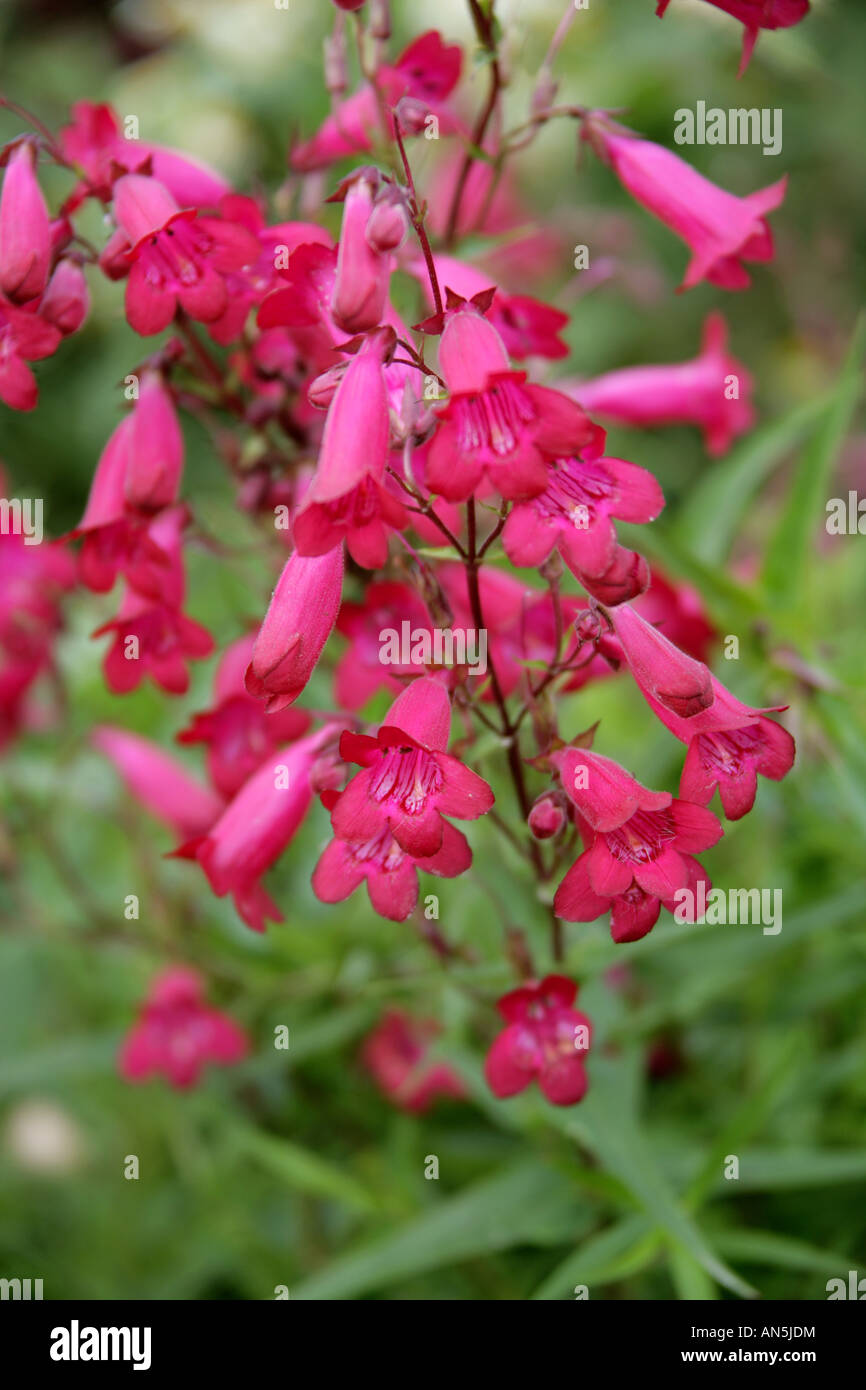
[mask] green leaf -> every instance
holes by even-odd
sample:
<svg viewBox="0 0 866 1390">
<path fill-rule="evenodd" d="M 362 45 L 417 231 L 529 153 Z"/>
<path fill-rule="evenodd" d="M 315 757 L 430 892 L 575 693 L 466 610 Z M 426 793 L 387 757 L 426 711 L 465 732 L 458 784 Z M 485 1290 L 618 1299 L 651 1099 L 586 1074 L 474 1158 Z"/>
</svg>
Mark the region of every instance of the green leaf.
<svg viewBox="0 0 866 1390">
<path fill-rule="evenodd" d="M 570 1182 L 554 1169 L 532 1161 L 496 1174 L 453 1197 L 437 1200 L 434 1192 L 430 1209 L 391 1234 L 329 1264 L 327 1268 L 292 1291 L 292 1298 L 313 1300 L 350 1298 L 441 1267 L 522 1244 L 546 1245 L 559 1243 L 581 1230 L 580 1221 L 588 1216 Z"/>
<path fill-rule="evenodd" d="M 728 1257 L 750 1264 L 816 1273 L 833 1277 L 845 1275 L 852 1257 L 820 1249 L 790 1236 L 765 1231 L 744 1229 L 722 1233 L 717 1238 L 716 1244 Z"/>
<path fill-rule="evenodd" d="M 533 1300 L 562 1300 L 572 1298 L 575 1285 L 584 1284 L 591 1290 L 622 1279 L 644 1268 L 656 1258 L 661 1244 L 660 1233 L 650 1229 L 647 1219 L 642 1215 L 631 1215 L 591 1237 L 559 1264 L 532 1295 Z"/>
<path fill-rule="evenodd" d="M 355 1210 L 367 1211 L 375 1209 L 378 1204 L 372 1195 L 352 1177 L 303 1147 L 280 1137 L 247 1128 L 237 1128 L 231 1136 L 239 1149 L 247 1156 L 293 1189 L 317 1197 L 334 1200 Z"/>
<path fill-rule="evenodd" d="M 763 580 L 767 596 L 781 608 L 794 608 L 807 591 L 809 576 L 815 563 L 814 540 L 818 529 L 826 518 L 825 504 L 836 458 L 848 432 L 862 389 L 861 373 L 866 343 L 866 317 L 860 317 L 841 374 L 829 404 L 822 413 L 819 424 L 796 469 L 788 498 L 765 558 Z"/>
</svg>

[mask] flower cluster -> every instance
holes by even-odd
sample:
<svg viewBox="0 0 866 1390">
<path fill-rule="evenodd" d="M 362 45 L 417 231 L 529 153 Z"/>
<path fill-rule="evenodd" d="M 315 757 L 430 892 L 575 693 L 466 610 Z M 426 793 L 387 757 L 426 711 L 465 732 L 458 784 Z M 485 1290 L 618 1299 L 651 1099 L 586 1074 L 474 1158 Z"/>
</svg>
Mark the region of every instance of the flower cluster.
<svg viewBox="0 0 866 1390">
<path fill-rule="evenodd" d="M 110 691 L 122 696 L 148 678 L 170 696 L 187 691 L 190 662 L 210 655 L 215 639 L 186 612 L 184 545 L 194 528 L 194 498 L 183 497 L 184 442 L 178 412 L 199 416 L 235 488 L 237 506 L 260 526 L 262 590 L 277 581 L 257 628 L 223 641 L 211 701 L 176 737 L 205 749 L 206 781 L 160 747 L 114 726 L 93 733 L 136 799 L 173 830 L 176 856 L 198 865 L 215 896 L 230 895 L 243 922 L 258 932 L 284 915 L 263 881 L 313 810 L 333 831 L 311 874 L 319 901 L 337 904 L 364 884 L 374 911 L 397 923 L 418 915 L 419 873 L 455 879 L 472 866 L 470 839 L 455 823 L 487 817 L 551 900 L 552 957 L 563 959 L 562 922 L 587 922 L 608 913 L 616 942 L 645 936 L 679 889 L 710 881 L 696 857 L 724 833 L 708 804 L 718 788 L 725 816 L 736 820 L 753 806 L 758 774 L 778 780 L 792 767 L 793 741 L 772 713 L 743 704 L 712 675 L 706 661 L 715 634 L 698 595 L 655 570 L 618 535 L 618 524 L 649 525 L 665 507 L 661 485 L 644 466 L 607 454 L 604 423 L 698 425 L 710 455 L 722 454 L 753 422 L 750 373 L 730 352 L 722 313 L 708 316 L 695 360 L 633 367 L 590 379 L 559 374 L 569 316 L 530 293 L 561 249 L 521 204 L 510 160 L 558 110 L 540 81 L 529 123 L 505 130 L 493 8 L 475 7 L 493 84 L 480 121 L 468 121 L 461 80 L 465 54 L 432 30 L 394 57 L 360 17 L 363 76 L 350 91 L 346 15 L 364 6 L 340 2 L 326 53 L 332 113 L 287 155 L 305 218 L 326 184 L 321 220 L 272 221 L 268 205 L 181 152 L 125 137 L 111 108 L 80 101 L 56 138 L 42 126 L 7 145 L 0 208 L 0 397 L 11 409 L 32 410 L 38 398 L 32 363 L 57 351 L 88 315 L 87 270 L 122 285 L 126 317 L 145 354 L 126 376 L 126 406 L 98 461 L 81 521 L 72 533 L 79 585 L 120 599 L 95 636 L 110 637 L 103 668 Z M 712 184 L 682 159 L 597 110 L 572 107 L 582 146 L 590 147 L 635 200 L 684 240 L 692 254 L 682 284 L 740 291 L 750 283 L 746 266 L 773 260 L 769 215 L 784 202 L 785 180 L 742 197 Z M 527 938 L 511 953 L 523 980 L 498 1003 L 507 1025 L 492 1046 L 485 1074 L 495 1095 L 512 1096 L 535 1078 L 548 1101 L 571 1105 L 585 1094 L 590 1022 L 572 1008 L 577 986 L 559 973 L 536 980 Z M 46 661 L 56 593 L 70 584 L 65 551 L 30 551 L 5 536 L 0 551 L 0 736 L 21 720 L 24 692 Z M 123 1052 L 122 1072 L 132 1079 L 163 1070 L 176 1085 L 192 1084 L 205 1061 L 235 1061 L 244 1045 L 235 1027 L 203 1004 L 197 978 L 178 970 L 158 981 Z M 574 692 L 628 671 L 658 722 L 687 747 L 678 794 L 647 789 L 574 725 Z M 423 1063 L 435 1027 L 391 1013 L 368 1042 L 364 1057 L 388 1095 L 414 1109 L 464 1087 L 448 1066 Z M 759 29 L 795 24 L 809 6 L 713 1 L 745 23 L 747 57 Z M 71 179 L 67 198 L 52 217 L 40 188 L 39 162 L 52 162 Z M 406 628 L 431 640 L 384 665 L 381 634 Z M 415 187 L 411 142 L 441 142 L 427 188 Z M 103 211 L 106 243 L 95 248 L 79 234 L 77 216 L 90 204 Z M 314 675 L 331 674 L 332 708 L 296 706 Z M 393 294 L 395 273 L 417 293 L 417 323 L 408 326 Z M 368 702 L 386 691 L 394 701 L 381 719 L 363 718 Z M 483 633 L 485 661 L 466 660 L 467 642 Z M 430 656 L 446 632 L 453 657 Z M 437 932 L 435 949 L 456 950 Z"/>
</svg>

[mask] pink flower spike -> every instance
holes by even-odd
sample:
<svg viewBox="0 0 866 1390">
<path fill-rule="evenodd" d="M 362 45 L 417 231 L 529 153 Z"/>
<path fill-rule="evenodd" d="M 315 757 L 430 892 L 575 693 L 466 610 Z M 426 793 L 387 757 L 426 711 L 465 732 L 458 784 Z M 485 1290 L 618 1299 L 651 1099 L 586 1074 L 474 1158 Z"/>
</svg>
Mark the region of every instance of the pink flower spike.
<svg viewBox="0 0 866 1390">
<path fill-rule="evenodd" d="M 195 1085 L 204 1067 L 210 1063 L 228 1065 L 239 1062 L 248 1052 L 248 1042 L 243 1032 L 233 1020 L 223 1013 L 205 1005 L 201 978 L 196 971 L 183 967 L 170 967 L 155 980 L 140 1012 L 138 1021 L 124 1040 L 118 1059 L 119 1072 L 126 1081 L 141 1082 L 161 1072 L 175 1088 L 184 1089 Z"/>
<path fill-rule="evenodd" d="M 306 556 L 295 552 L 287 561 L 276 587 L 255 643 L 246 676 L 246 689 L 249 694 L 265 701 L 266 712 L 273 713 L 291 705 L 307 684 L 336 621 L 340 603 L 343 572 L 342 548 L 338 547 L 322 555 Z"/>
<path fill-rule="evenodd" d="M 0 290 L 14 302 L 24 303 L 39 296 L 46 286 L 51 256 L 51 231 L 49 214 L 35 174 L 36 156 L 33 144 L 27 139 L 18 145 L 9 159 L 0 194 Z"/>
<path fill-rule="evenodd" d="M 387 828 L 403 851 L 415 858 L 429 858 L 441 850 L 446 816 L 472 820 L 486 813 L 494 803 L 489 784 L 445 751 L 450 727 L 450 703 L 444 686 L 434 678 L 424 677 L 412 682 L 392 706 L 375 738 L 346 733 L 341 738 L 340 752 L 344 760 L 359 763 L 364 770 L 354 777 L 332 809 L 332 826 L 338 839 L 354 842 L 374 840 Z"/>
<path fill-rule="evenodd" d="M 649 623 L 628 603 L 609 610 L 609 617 L 636 681 L 644 693 L 652 696 L 667 710 L 683 719 L 692 719 L 714 702 L 711 672 L 704 664 L 685 654 Z"/>
<path fill-rule="evenodd" d="M 564 977 L 551 975 L 538 982 L 530 981 L 500 999 L 496 1005 L 508 1024 L 494 1041 L 485 1063 L 485 1077 L 493 1093 L 499 1098 L 506 1098 L 521 1092 L 535 1079 L 547 1100 L 556 1105 L 574 1105 L 585 1096 L 587 1085 L 584 1060 L 591 1045 L 592 1026 L 587 1016 L 572 1007 L 577 991 L 573 982 Z"/>
<path fill-rule="evenodd" d="M 727 452 L 733 441 L 750 428 L 755 418 L 751 402 L 752 378 L 743 365 L 727 353 L 727 327 L 722 314 L 712 313 L 705 321 L 699 357 L 684 363 L 632 367 L 614 371 L 585 382 L 557 384 L 592 414 L 641 429 L 680 423 L 696 424 L 703 432 L 706 451 L 714 458 Z"/>
<path fill-rule="evenodd" d="M 741 198 L 718 187 L 668 149 L 630 133 L 616 132 L 597 120 L 585 125 L 583 134 L 593 142 L 633 197 L 689 244 L 693 255 L 680 289 L 690 289 L 704 279 L 723 289 L 745 289 L 751 281 L 742 261 L 768 262 L 773 259 L 773 241 L 765 216 L 780 206 L 785 196 L 787 177 L 756 193 Z"/>
<path fill-rule="evenodd" d="M 134 797 L 151 813 L 166 824 L 180 837 L 188 838 L 204 834 L 220 815 L 223 805 L 221 798 L 199 783 L 179 761 L 165 753 L 159 746 L 149 740 L 121 729 L 108 726 L 99 726 L 92 732 L 91 741 L 95 747 L 112 761 Z"/>
</svg>

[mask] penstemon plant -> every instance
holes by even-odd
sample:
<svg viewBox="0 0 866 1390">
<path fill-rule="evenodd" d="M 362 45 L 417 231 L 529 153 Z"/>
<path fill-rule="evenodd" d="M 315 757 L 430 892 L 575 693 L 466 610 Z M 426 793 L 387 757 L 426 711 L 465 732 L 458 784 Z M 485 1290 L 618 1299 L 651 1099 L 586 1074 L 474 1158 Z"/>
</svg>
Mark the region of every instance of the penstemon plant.
<svg viewBox="0 0 866 1390">
<path fill-rule="evenodd" d="M 386 4 L 337 2 L 324 67 L 333 109 L 318 131 L 289 150 L 290 179 L 280 198 L 298 217 L 274 222 L 266 197 L 241 193 L 185 153 L 126 137 L 112 108 L 81 100 L 57 134 L 7 100 L 26 130 L 5 148 L 0 217 L 0 399 L 15 411 L 38 405 L 33 363 L 63 349 L 87 319 L 89 275 L 115 282 L 144 355 L 125 369 L 128 409 L 102 450 L 80 525 L 63 541 L 29 549 L 26 536 L 4 534 L 0 554 L 13 598 L 0 617 L 7 667 L 0 736 L 8 740 L 23 723 L 28 687 L 50 664 L 60 596 L 76 584 L 102 595 L 120 587 L 116 615 L 102 626 L 106 685 L 120 695 L 149 680 L 171 697 L 188 690 L 189 664 L 215 652 L 215 638 L 185 613 L 184 543 L 194 530 L 194 499 L 183 495 L 182 411 L 199 420 L 235 487 L 238 507 L 260 522 L 262 572 L 278 554 L 272 599 L 257 628 L 220 647 L 211 706 L 177 734 L 180 743 L 204 746 L 206 782 L 153 742 L 117 727 L 98 727 L 92 741 L 116 766 L 134 796 L 176 834 L 176 849 L 255 932 L 284 917 L 262 881 L 310 814 L 332 831 L 311 876 L 316 897 L 334 905 L 365 889 L 373 912 L 396 923 L 413 917 L 440 958 L 460 953 L 419 908 L 419 875 L 471 875 L 473 822 L 488 816 L 547 912 L 548 939 L 511 929 L 504 944 L 515 987 L 497 1001 L 505 1025 L 489 1049 L 485 1078 L 497 1098 L 515 1095 L 535 1079 L 549 1102 L 570 1106 L 585 1095 L 592 1023 L 574 1007 L 578 983 L 562 974 L 567 926 L 609 916 L 612 938 L 625 946 L 652 931 L 663 908 L 694 922 L 710 882 L 698 857 L 724 834 L 712 797 L 730 821 L 751 811 L 759 775 L 779 781 L 793 766 L 794 742 L 773 711 L 745 705 L 712 674 L 705 659 L 714 634 L 695 592 L 675 584 L 617 538 L 616 522 L 646 526 L 664 509 L 663 491 L 647 468 L 606 454 L 603 422 L 699 424 L 709 453 L 719 455 L 752 424 L 749 374 L 729 352 L 723 315 L 709 315 L 700 354 L 690 362 L 623 369 L 586 381 L 555 375 L 567 314 L 523 292 L 538 253 L 511 183 L 511 163 L 551 120 L 575 122 L 582 156 L 599 158 L 633 198 L 689 246 L 682 286 L 740 290 L 774 251 L 767 216 L 783 204 L 785 180 L 740 197 L 712 184 L 681 158 L 622 124 L 622 114 L 559 101 L 553 71 L 576 8 L 556 28 L 525 115 L 506 122 L 507 65 L 494 4 L 468 0 L 488 87 L 478 113 L 467 119 L 460 81 L 465 55 L 433 30 L 393 54 Z M 206 1063 L 238 1061 L 249 1044 L 233 1021 L 208 1005 L 198 973 L 173 965 L 154 984 L 119 1061 L 131 1081 L 162 1071 L 178 1087 L 193 1084 Z M 618 761 L 601 728 L 575 724 L 573 693 L 622 669 L 631 675 L 654 718 L 686 748 L 678 791 L 643 787 Z M 464 1089 L 453 1067 L 423 1060 L 438 1025 L 390 1011 L 367 1041 L 364 1055 L 383 1087 L 410 1109 Z M 759 31 L 798 23 L 807 3 L 711 2 L 743 22 L 746 62 Z M 333 670 L 333 707 L 311 708 L 302 699 L 318 664 Z M 40 188 L 40 167 L 49 162 L 68 178 L 66 199 L 52 214 Z M 415 179 L 412 150 L 423 140 L 443 143 L 429 188 Z M 80 233 L 80 214 L 93 203 L 105 212 L 106 242 L 96 247 Z M 396 279 L 411 283 L 416 309 L 408 323 L 395 306 Z M 363 714 L 386 691 L 393 702 L 380 721 Z M 350 92 L 351 45 L 360 76 Z"/>
</svg>

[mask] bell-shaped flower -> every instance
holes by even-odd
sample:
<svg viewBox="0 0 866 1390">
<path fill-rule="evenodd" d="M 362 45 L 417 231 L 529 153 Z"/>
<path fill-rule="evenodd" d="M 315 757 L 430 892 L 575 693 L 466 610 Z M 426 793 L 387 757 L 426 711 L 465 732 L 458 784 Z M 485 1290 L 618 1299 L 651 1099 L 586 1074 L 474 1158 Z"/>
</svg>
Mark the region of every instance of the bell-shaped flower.
<svg viewBox="0 0 866 1390">
<path fill-rule="evenodd" d="M 126 1081 L 141 1082 L 161 1073 L 175 1088 L 184 1089 L 196 1084 L 203 1069 L 209 1064 L 230 1065 L 239 1062 L 247 1053 L 249 1044 L 241 1028 L 227 1014 L 206 1005 L 202 980 L 198 973 L 190 968 L 175 966 L 165 971 L 155 980 L 139 1014 L 138 1020 L 123 1042 L 118 1059 L 119 1071 Z"/>
<path fill-rule="evenodd" d="M 563 976 L 549 975 L 540 981 L 529 981 L 499 999 L 497 1007 L 507 1024 L 490 1048 L 485 1063 L 485 1079 L 496 1097 L 506 1098 L 521 1092 L 535 1080 L 547 1100 L 556 1105 L 573 1105 L 584 1097 L 588 1085 L 584 1063 L 591 1044 L 592 1027 L 588 1017 L 573 1007 L 577 992 L 574 982 Z"/>
<path fill-rule="evenodd" d="M 286 563 L 255 641 L 245 680 L 247 693 L 265 701 L 267 713 L 274 713 L 293 703 L 306 686 L 336 621 L 340 604 L 343 570 L 342 547 L 312 557 L 295 552 Z"/>
</svg>

